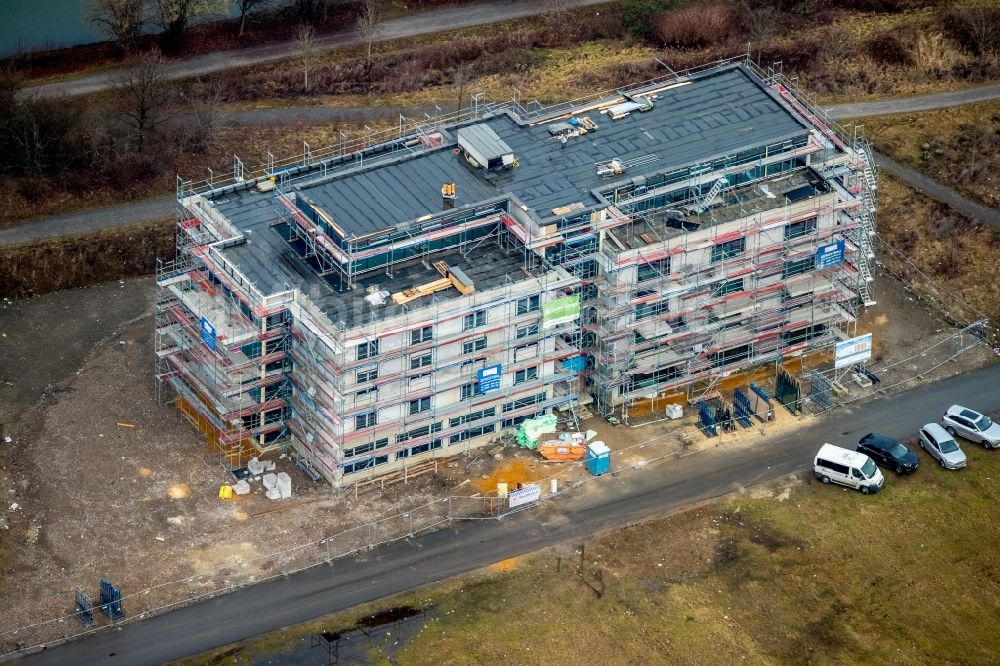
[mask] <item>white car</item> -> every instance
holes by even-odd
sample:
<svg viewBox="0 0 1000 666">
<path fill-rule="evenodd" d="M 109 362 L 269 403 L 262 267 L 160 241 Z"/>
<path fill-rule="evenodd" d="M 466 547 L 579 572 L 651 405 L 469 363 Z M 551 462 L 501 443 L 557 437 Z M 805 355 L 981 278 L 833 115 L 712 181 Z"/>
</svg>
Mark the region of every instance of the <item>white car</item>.
<svg viewBox="0 0 1000 666">
<path fill-rule="evenodd" d="M 989 417 L 970 409 L 957 405 L 952 405 L 941 418 L 942 424 L 947 431 L 954 436 L 959 435 L 974 442 L 980 443 L 987 449 L 1000 447 L 1000 426 L 992 421 Z"/>
<path fill-rule="evenodd" d="M 945 469 L 960 469 L 965 467 L 967 463 L 966 456 L 952 436 L 936 423 L 929 423 L 922 427 L 919 433 L 919 445 Z"/>
</svg>

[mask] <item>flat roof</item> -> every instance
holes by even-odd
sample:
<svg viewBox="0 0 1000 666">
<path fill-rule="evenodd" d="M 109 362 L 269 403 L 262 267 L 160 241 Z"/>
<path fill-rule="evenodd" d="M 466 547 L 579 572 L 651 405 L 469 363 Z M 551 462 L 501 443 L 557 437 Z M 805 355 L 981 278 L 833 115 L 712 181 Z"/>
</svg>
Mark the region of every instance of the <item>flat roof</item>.
<svg viewBox="0 0 1000 666">
<path fill-rule="evenodd" d="M 597 131 L 569 139 L 564 145 L 548 131 L 551 123 L 565 121 L 565 116 L 528 125 L 520 124 L 506 112 L 480 122 L 493 130 L 513 151 L 518 165 L 505 171 L 487 173 L 469 168 L 462 156 L 454 154 L 455 136 L 447 133 L 445 145 L 432 151 L 324 180 L 314 185 L 304 184 L 298 188 L 349 233 L 359 236 L 442 210 L 440 186 L 449 181 L 457 184 L 456 207 L 474 204 L 501 194 L 513 194 L 542 220 L 553 215 L 551 209 L 579 202 L 588 207 L 601 203 L 592 190 L 608 188 L 613 182 L 679 168 L 740 151 L 805 135 L 810 129 L 742 66 L 733 65 L 692 79 L 658 92 L 653 108 L 644 114 L 636 111 L 617 121 L 595 110 L 579 113 L 600 125 Z M 607 180 L 597 174 L 596 164 L 618 159 L 627 166 L 625 173 Z"/>
<path fill-rule="evenodd" d="M 439 279 L 441 275 L 433 267 L 427 268 L 419 258 L 393 265 L 391 277 L 384 270 L 367 273 L 352 290 L 339 291 L 300 256 L 302 250 L 286 240 L 288 233 L 283 223 L 275 226 L 275 215 L 270 195 L 248 190 L 230 193 L 214 202 L 220 212 L 232 220 L 238 220 L 237 229 L 246 237 L 246 242 L 221 250 L 224 256 L 264 293 L 274 293 L 294 287 L 299 289 L 334 322 L 342 321 L 349 327 L 362 324 L 374 314 L 378 319 L 403 313 L 402 307 L 394 305 L 390 300 L 383 306 L 372 306 L 364 300 L 367 286 L 377 286 L 391 294 Z M 524 272 L 523 267 L 523 254 L 517 251 L 503 252 L 494 242 L 486 242 L 467 249 L 464 255 L 456 251 L 437 252 L 432 255 L 431 261 L 443 261 L 450 266 L 459 268 L 472 281 L 477 292 L 485 291 L 503 285 L 509 277 L 515 281 L 539 275 L 540 271 Z M 407 302 L 406 307 L 412 309 L 462 296 L 456 289 L 451 288 Z"/>
</svg>

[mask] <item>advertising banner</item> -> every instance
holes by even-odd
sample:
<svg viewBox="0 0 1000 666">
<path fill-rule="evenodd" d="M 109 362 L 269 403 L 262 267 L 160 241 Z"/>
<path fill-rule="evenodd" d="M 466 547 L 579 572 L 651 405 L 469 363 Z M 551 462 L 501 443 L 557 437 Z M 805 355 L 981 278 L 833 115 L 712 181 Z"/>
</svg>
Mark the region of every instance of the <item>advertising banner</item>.
<svg viewBox="0 0 1000 666">
<path fill-rule="evenodd" d="M 543 328 L 550 328 L 571 321 L 579 316 L 581 310 L 580 303 L 580 298 L 578 294 L 576 295 L 568 296 L 545 303 L 542 308 L 543 314 Z"/>
</svg>

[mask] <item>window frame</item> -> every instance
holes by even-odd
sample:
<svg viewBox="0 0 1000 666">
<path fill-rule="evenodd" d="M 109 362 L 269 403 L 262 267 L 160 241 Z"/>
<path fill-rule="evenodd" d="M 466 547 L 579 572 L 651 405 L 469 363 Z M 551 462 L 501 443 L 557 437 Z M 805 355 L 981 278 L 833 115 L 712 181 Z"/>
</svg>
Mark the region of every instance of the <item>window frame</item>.
<svg viewBox="0 0 1000 666">
<path fill-rule="evenodd" d="M 413 416 L 431 410 L 431 396 L 425 396 L 411 401 L 409 401 L 409 410 L 408 415 Z"/>
<path fill-rule="evenodd" d="M 356 347 L 356 360 L 360 361 L 375 357 L 379 355 L 380 345 L 380 341 L 376 338 L 376 340 L 359 343 Z M 364 354 L 361 353 L 364 348 Z"/>
<path fill-rule="evenodd" d="M 530 381 L 538 380 L 538 367 L 536 364 L 535 366 L 531 366 L 515 371 L 513 384 L 516 385 Z"/>
<path fill-rule="evenodd" d="M 537 294 L 517 299 L 516 304 L 516 316 L 520 316 L 540 310 L 540 295 Z"/>
<path fill-rule="evenodd" d="M 416 345 L 425 342 L 433 340 L 433 325 L 428 325 L 411 331 L 411 345 Z"/>
<path fill-rule="evenodd" d="M 487 309 L 481 309 L 465 315 L 463 319 L 463 331 L 473 330 L 487 324 Z"/>
<path fill-rule="evenodd" d="M 418 370 L 433 365 L 433 352 L 424 352 L 417 355 L 410 355 L 409 360 L 410 370 Z"/>
<path fill-rule="evenodd" d="M 710 263 L 714 264 L 734 258 L 742 254 L 746 251 L 746 236 L 741 237 L 713 245 L 711 252 L 711 259 Z"/>
</svg>

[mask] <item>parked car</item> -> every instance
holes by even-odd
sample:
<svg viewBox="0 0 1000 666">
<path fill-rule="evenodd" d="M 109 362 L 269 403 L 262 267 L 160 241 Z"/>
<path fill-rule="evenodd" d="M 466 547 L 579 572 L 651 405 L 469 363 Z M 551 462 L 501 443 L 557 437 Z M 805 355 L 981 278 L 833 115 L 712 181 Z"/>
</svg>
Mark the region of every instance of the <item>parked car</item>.
<svg viewBox="0 0 1000 666">
<path fill-rule="evenodd" d="M 965 467 L 967 463 L 966 456 L 957 443 L 948 432 L 937 423 L 929 423 L 922 427 L 919 434 L 920 446 L 932 456 L 944 469 L 960 469 Z"/>
<path fill-rule="evenodd" d="M 894 439 L 875 433 L 869 433 L 860 439 L 857 451 L 870 457 L 877 464 L 889 469 L 893 469 L 897 475 L 907 474 L 915 472 L 919 465 L 919 460 L 916 454 Z"/>
<path fill-rule="evenodd" d="M 1000 447 L 1000 424 L 996 424 L 988 417 L 976 411 L 957 405 L 952 405 L 941 418 L 942 424 L 947 431 L 954 436 L 959 435 L 974 442 L 980 443 L 987 449 Z"/>
<path fill-rule="evenodd" d="M 825 484 L 836 483 L 857 489 L 864 494 L 875 493 L 884 486 L 885 479 L 871 458 L 864 454 L 839 447 L 826 443 L 821 447 L 814 460 L 814 476 Z"/>
</svg>

